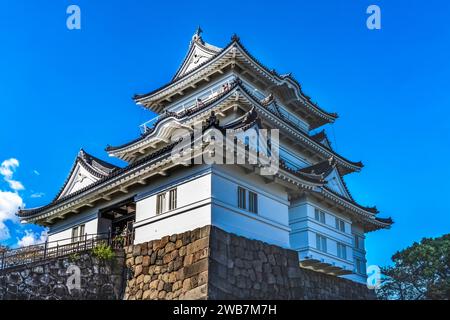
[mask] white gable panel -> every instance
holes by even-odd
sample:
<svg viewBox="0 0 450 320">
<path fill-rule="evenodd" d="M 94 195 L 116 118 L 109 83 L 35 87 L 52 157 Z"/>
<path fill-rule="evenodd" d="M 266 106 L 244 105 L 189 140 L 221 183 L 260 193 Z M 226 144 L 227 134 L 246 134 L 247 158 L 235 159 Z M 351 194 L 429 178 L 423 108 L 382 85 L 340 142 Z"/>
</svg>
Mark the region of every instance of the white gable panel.
<svg viewBox="0 0 450 320">
<path fill-rule="evenodd" d="M 338 173 L 336 168 L 334 168 L 330 174 L 326 177 L 327 185 L 330 189 L 339 194 L 350 199 L 350 196 L 347 191 Z"/>
<path fill-rule="evenodd" d="M 64 197 L 86 187 L 91 184 L 99 180 L 100 179 L 92 174 L 81 165 L 79 161 L 78 161 L 75 168 L 72 172 L 71 176 L 69 178 L 67 183 L 59 197 L 60 198 Z"/>
<path fill-rule="evenodd" d="M 193 48 L 192 48 L 188 58 L 186 60 L 184 64 L 181 68 L 179 73 L 178 73 L 177 77 L 180 77 L 213 57 L 214 53 L 209 52 L 203 49 L 198 45 L 194 44 Z"/>
</svg>

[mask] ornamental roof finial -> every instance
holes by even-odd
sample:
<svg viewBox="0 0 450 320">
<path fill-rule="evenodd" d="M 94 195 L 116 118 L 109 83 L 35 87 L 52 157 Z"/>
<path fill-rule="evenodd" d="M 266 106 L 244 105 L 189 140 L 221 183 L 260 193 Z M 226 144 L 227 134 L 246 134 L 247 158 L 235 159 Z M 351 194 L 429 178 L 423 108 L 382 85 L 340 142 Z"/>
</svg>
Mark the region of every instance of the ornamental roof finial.
<svg viewBox="0 0 450 320">
<path fill-rule="evenodd" d="M 203 32 L 203 31 L 200 26 L 198 26 L 192 38 L 193 41 L 197 41 L 197 40 L 201 39 L 201 35 Z"/>
<path fill-rule="evenodd" d="M 231 41 L 236 42 L 240 41 L 240 40 L 239 36 L 235 33 L 234 33 L 231 38 Z"/>
</svg>

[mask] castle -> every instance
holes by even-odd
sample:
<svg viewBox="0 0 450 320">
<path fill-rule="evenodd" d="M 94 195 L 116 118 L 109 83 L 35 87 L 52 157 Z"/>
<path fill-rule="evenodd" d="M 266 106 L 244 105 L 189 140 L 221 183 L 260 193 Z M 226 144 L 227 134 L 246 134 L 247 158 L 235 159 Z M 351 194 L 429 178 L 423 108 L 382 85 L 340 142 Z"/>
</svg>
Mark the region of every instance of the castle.
<svg viewBox="0 0 450 320">
<path fill-rule="evenodd" d="M 362 283 L 366 281 L 365 235 L 369 232 L 390 227 L 392 219 L 379 217 L 377 208 L 363 206 L 354 200 L 344 181 L 345 175 L 360 171 L 364 164 L 352 161 L 335 152 L 324 130 L 319 131 L 320 127 L 334 122 L 338 116 L 322 109 L 305 94 L 296 79 L 290 74 L 280 74 L 268 68 L 251 55 L 236 35 L 223 49 L 204 42 L 200 28 L 193 36 L 186 56 L 170 82 L 152 92 L 134 96 L 136 103 L 158 114 L 155 118 L 143 124 L 139 138 L 117 146 L 108 146 L 106 150 L 109 155 L 126 161 L 128 166 L 118 167 L 80 150 L 66 181 L 53 201 L 41 207 L 21 210 L 18 214 L 23 222 L 49 227 L 49 243 L 66 244 L 89 236 L 105 233 L 118 234 L 132 234 L 131 244 L 139 244 L 210 225 L 240 236 L 297 251 L 299 266 L 312 270 Z M 204 159 L 222 159 L 231 153 L 234 164 Z M 220 133 L 226 134 L 223 145 L 217 138 Z"/>
</svg>

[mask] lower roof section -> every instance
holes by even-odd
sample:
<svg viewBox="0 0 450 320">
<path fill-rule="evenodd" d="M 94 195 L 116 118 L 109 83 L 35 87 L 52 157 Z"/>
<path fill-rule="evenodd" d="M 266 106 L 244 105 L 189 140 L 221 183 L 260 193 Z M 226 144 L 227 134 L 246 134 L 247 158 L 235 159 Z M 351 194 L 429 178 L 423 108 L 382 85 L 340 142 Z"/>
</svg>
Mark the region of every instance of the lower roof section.
<svg viewBox="0 0 450 320">
<path fill-rule="evenodd" d="M 198 137 L 192 134 L 193 141 L 189 144 L 181 146 L 182 139 L 170 144 L 124 168 L 111 168 L 110 173 L 87 185 L 55 200 L 47 205 L 39 208 L 20 210 L 18 214 L 23 221 L 36 223 L 44 225 L 52 225 L 56 220 L 63 219 L 68 214 L 76 214 L 87 207 L 93 207 L 97 201 L 110 201 L 115 193 L 128 193 L 129 189 L 141 185 L 146 185 L 153 176 L 165 176 L 173 168 L 194 165 L 192 160 L 200 156 L 203 157 L 211 152 L 209 144 L 204 142 L 203 137 L 213 130 L 224 132 L 228 130 L 235 130 L 239 132 L 250 126 L 257 126 L 259 122 L 258 115 L 254 112 L 227 127 L 220 126 L 217 116 L 212 112 L 203 125 L 203 136 Z M 285 165 L 282 160 L 274 159 L 267 155 L 257 152 L 242 141 L 238 139 L 231 144 L 235 146 L 234 154 L 236 158 L 245 160 L 234 165 L 243 166 L 248 172 L 261 175 L 263 169 L 263 164 L 276 165 L 276 170 L 270 175 L 262 175 L 267 183 L 276 183 L 284 186 L 291 196 L 293 196 L 307 192 L 322 199 L 333 203 L 341 209 L 349 212 L 366 227 L 367 231 L 383 228 L 387 228 L 392 224 L 392 220 L 375 218 L 378 209 L 361 206 L 352 199 L 343 196 L 328 188 L 324 175 L 330 171 L 336 164 L 333 159 L 301 170 L 295 170 Z M 229 145 L 226 140 L 223 144 L 223 156 L 228 151 Z M 179 156 L 184 157 L 181 162 Z"/>
</svg>

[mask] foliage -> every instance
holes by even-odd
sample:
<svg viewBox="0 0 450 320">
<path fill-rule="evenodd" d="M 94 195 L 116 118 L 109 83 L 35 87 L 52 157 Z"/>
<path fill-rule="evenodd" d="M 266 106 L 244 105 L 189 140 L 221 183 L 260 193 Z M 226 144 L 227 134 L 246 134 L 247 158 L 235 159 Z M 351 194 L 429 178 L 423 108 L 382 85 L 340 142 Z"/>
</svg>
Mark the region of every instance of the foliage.
<svg viewBox="0 0 450 320">
<path fill-rule="evenodd" d="M 94 247 L 92 251 L 93 255 L 99 259 L 104 261 L 111 260 L 114 258 L 115 254 L 111 247 L 105 243 L 100 243 Z"/>
<path fill-rule="evenodd" d="M 71 254 L 70 253 L 69 260 L 72 262 L 76 262 L 80 260 L 81 258 L 79 254 L 75 252 Z"/>
<path fill-rule="evenodd" d="M 10 249 L 6 246 L 4 246 L 0 245 L 0 253 L 4 252 L 9 250 Z"/>
<path fill-rule="evenodd" d="M 425 238 L 419 243 L 415 243 L 411 246 L 394 254 L 391 259 L 395 265 L 381 268 L 383 275 L 381 286 L 377 291 L 378 296 L 383 299 L 419 300 L 438 299 L 450 299 L 450 233 L 438 238 Z"/>
</svg>

